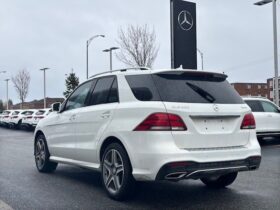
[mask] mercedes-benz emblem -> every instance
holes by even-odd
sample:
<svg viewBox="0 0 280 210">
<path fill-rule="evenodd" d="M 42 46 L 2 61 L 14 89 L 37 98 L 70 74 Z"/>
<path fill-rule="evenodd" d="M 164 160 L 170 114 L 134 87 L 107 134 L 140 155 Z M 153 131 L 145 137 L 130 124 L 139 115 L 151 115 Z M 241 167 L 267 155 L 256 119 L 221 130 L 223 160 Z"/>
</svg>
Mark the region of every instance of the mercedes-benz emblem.
<svg viewBox="0 0 280 210">
<path fill-rule="evenodd" d="M 217 112 L 219 111 L 219 106 L 216 104 L 214 104 L 213 107 L 214 111 Z"/>
<path fill-rule="evenodd" d="M 193 18 L 190 12 L 189 12 L 185 10 L 184 10 L 180 12 L 178 16 L 178 22 L 181 29 L 187 31 L 191 30 L 193 26 L 194 22 Z"/>
</svg>

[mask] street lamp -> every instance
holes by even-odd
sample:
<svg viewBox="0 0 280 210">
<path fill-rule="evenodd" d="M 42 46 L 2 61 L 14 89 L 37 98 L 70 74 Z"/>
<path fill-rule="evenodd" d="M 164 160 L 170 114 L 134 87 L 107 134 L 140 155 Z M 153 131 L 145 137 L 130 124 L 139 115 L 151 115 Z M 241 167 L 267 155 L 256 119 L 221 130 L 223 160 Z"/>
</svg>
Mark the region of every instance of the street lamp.
<svg viewBox="0 0 280 210">
<path fill-rule="evenodd" d="M 264 0 L 254 3 L 254 5 L 261 6 L 272 2 L 273 4 L 273 25 L 274 43 L 274 58 L 275 76 L 275 101 L 278 106 L 279 106 L 279 87 L 278 70 L 278 51 L 277 34 L 277 13 L 276 0 Z"/>
<path fill-rule="evenodd" d="M 197 48 L 198 53 L 200 54 L 201 60 L 201 67 L 203 71 L 204 69 L 204 55 L 202 51 Z"/>
<path fill-rule="evenodd" d="M 49 68 L 43 68 L 39 70 L 42 71 L 43 71 L 44 79 L 44 108 L 46 108 L 46 72 L 45 74 L 46 70 L 49 70 Z"/>
<path fill-rule="evenodd" d="M 3 81 L 6 81 L 6 93 L 7 103 L 6 106 L 8 111 L 9 107 L 9 98 L 8 85 L 10 79 L 7 79 Z"/>
<path fill-rule="evenodd" d="M 109 52 L 110 54 L 110 71 L 112 71 L 112 51 L 120 49 L 117 47 L 111 47 L 111 48 L 103 50 L 103 52 Z"/>
<path fill-rule="evenodd" d="M 87 65 L 86 74 L 87 80 L 88 78 L 88 48 L 91 42 L 96 38 L 100 37 L 105 38 L 105 35 L 96 35 L 92 37 L 88 40 L 87 39 L 86 46 L 86 61 Z"/>
</svg>

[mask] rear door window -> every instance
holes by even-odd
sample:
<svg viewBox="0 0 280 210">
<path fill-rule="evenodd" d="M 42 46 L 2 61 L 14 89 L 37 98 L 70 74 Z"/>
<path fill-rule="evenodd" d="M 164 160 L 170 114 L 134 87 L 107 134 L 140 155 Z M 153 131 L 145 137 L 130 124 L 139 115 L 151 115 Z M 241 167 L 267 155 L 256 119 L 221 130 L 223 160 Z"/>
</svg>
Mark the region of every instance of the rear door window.
<svg viewBox="0 0 280 210">
<path fill-rule="evenodd" d="M 262 105 L 264 111 L 267 112 L 279 113 L 279 111 L 276 106 L 271 103 L 263 101 L 261 101 L 261 105 Z"/>
<path fill-rule="evenodd" d="M 118 98 L 117 81 L 116 77 L 115 77 L 109 76 L 111 77 L 105 77 L 98 79 L 94 89 L 91 95 L 90 101 L 89 105 L 96 105 L 109 103 L 118 102 Z"/>
<path fill-rule="evenodd" d="M 264 112 L 264 110 L 260 102 L 256 100 L 245 100 L 245 101 L 251 109 L 253 113 L 254 112 Z"/>
</svg>

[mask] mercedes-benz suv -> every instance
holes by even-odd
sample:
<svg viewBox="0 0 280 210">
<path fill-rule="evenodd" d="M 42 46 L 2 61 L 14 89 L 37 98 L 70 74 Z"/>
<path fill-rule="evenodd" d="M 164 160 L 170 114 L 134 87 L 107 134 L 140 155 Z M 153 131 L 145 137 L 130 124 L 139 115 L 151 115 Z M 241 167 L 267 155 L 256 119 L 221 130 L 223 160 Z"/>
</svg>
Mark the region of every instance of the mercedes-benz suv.
<svg viewBox="0 0 280 210">
<path fill-rule="evenodd" d="M 208 187 L 224 187 L 233 183 L 237 176 L 238 172 L 258 169 L 261 159 L 260 147 L 256 138 L 255 121 L 250 109 L 226 80 L 227 76 L 223 74 L 188 70 L 131 70 L 125 69 L 96 75 L 80 85 L 65 101 L 61 106 L 57 104 L 53 105 L 53 114 L 40 121 L 35 130 L 34 152 L 37 169 L 41 172 L 53 172 L 56 168 L 58 163 L 65 163 L 100 171 L 104 187 L 109 196 L 114 199 L 121 200 L 132 194 L 134 187 L 135 181 L 151 181 L 164 180 L 177 181 L 185 179 L 199 179 Z"/>
</svg>

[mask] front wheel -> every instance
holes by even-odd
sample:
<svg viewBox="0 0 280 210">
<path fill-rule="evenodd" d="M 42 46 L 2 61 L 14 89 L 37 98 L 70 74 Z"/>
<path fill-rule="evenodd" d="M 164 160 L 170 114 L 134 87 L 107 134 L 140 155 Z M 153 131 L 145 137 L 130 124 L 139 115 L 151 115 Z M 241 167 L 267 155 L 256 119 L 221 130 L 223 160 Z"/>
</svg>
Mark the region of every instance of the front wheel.
<svg viewBox="0 0 280 210">
<path fill-rule="evenodd" d="M 49 158 L 50 156 L 47 145 L 44 135 L 38 135 L 36 138 L 35 142 L 34 147 L 35 160 L 36 166 L 39 172 L 46 173 L 50 173 L 56 170 L 58 164 L 50 161 Z"/>
<path fill-rule="evenodd" d="M 126 151 L 121 145 L 117 143 L 113 143 L 108 146 L 105 151 L 102 158 L 102 177 L 103 185 L 107 193 L 112 199 L 119 200 L 123 200 L 130 196 L 133 192 L 135 181 L 132 175 L 132 170 L 129 158 Z"/>
<path fill-rule="evenodd" d="M 235 173 L 232 173 L 224 175 L 218 177 L 214 177 L 202 178 L 201 181 L 207 186 L 213 188 L 223 188 L 230 185 L 234 182 L 236 178 L 238 173 L 237 172 L 233 172 Z"/>
</svg>

